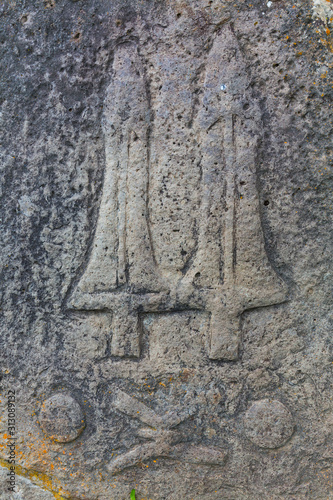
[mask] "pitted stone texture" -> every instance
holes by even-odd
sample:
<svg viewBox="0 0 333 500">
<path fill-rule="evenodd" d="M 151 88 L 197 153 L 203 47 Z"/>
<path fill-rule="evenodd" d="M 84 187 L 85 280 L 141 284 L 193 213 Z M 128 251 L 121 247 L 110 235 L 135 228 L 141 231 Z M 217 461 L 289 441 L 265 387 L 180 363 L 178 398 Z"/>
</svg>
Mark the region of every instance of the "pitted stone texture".
<svg viewBox="0 0 333 500">
<path fill-rule="evenodd" d="M 75 440 L 82 432 L 85 426 L 85 421 L 83 413 L 78 403 L 70 396 L 62 394 L 56 394 L 45 401 L 42 406 L 39 421 L 42 429 L 49 438 L 60 443 L 66 443 Z"/>
<path fill-rule="evenodd" d="M 295 426 L 292 415 L 288 409 L 280 402 L 276 400 L 271 400 L 266 399 L 255 402 L 246 413 L 244 419 L 244 424 L 246 436 L 255 444 L 262 448 L 269 448 L 273 449 L 283 446 L 293 434 Z"/>
</svg>

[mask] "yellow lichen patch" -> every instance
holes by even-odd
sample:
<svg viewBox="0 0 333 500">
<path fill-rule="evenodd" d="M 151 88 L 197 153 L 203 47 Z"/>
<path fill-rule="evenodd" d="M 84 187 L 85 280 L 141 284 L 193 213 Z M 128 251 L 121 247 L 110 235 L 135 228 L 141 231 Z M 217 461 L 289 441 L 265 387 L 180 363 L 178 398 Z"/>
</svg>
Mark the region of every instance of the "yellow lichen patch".
<svg viewBox="0 0 333 500">
<path fill-rule="evenodd" d="M 328 37 L 327 35 L 327 39 L 321 38 L 320 39 L 321 43 L 326 47 L 332 52 L 333 52 L 333 45 L 330 34 Z"/>
<path fill-rule="evenodd" d="M 59 484 L 58 480 L 50 477 L 45 474 L 33 470 L 25 469 L 19 465 L 15 465 L 15 472 L 18 476 L 22 476 L 28 479 L 34 484 L 47 491 L 51 492 L 54 496 L 56 500 L 69 500 L 70 498 L 69 493 L 63 490 L 63 488 Z M 7 461 L 0 458 L 0 465 L 9 469 L 10 466 Z M 65 497 L 62 495 L 66 495 Z"/>
<path fill-rule="evenodd" d="M 313 0 L 313 7 L 312 9 L 313 13 L 313 17 L 322 21 L 323 25 L 323 30 L 326 35 L 326 39 L 321 37 L 320 40 L 322 44 L 326 47 L 333 53 L 333 45 L 331 37 L 331 30 L 328 24 L 333 17 L 333 10 L 330 1 L 324 0 Z"/>
<path fill-rule="evenodd" d="M 27 469 L 34 468 L 34 464 L 38 463 L 43 466 L 44 471 L 50 465 L 51 459 L 49 455 L 49 450 L 50 444 L 47 440 L 41 439 L 37 437 L 32 435 L 30 441 L 29 436 L 25 439 L 18 443 L 17 450 L 20 456 L 20 461 L 24 461 L 24 465 Z M 21 449 L 23 451 L 20 453 Z"/>
</svg>

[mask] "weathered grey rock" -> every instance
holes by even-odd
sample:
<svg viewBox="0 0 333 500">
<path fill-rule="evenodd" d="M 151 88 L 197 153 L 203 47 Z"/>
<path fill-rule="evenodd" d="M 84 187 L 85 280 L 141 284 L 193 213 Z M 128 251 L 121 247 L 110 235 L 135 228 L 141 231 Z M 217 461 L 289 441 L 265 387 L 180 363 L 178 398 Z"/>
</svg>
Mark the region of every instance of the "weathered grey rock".
<svg viewBox="0 0 333 500">
<path fill-rule="evenodd" d="M 135 2 L 131 0 L 56 0 L 15 2 L 7 0 L 0 5 L 0 43 L 1 293 L 1 368 L 0 497 L 14 499 L 125 500 L 134 487 L 137 499 L 212 500 L 326 499 L 332 496 L 333 425 L 331 293 L 332 249 L 332 31 L 333 8 L 329 0 L 262 1 L 194 0 Z M 10 493 L 6 479 L 11 453 L 15 455 L 16 491 Z"/>
</svg>

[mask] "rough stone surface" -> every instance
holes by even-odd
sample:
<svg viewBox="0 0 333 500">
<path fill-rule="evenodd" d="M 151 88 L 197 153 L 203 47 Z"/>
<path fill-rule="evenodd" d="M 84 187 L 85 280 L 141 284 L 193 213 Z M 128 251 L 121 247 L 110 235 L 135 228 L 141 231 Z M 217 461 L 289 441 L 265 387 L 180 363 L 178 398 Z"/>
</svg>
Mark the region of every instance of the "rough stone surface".
<svg viewBox="0 0 333 500">
<path fill-rule="evenodd" d="M 128 500 L 133 487 L 139 500 L 273 500 L 277 499 L 318 500 L 333 498 L 332 223 L 332 53 L 333 5 L 329 0 L 140 0 L 4 0 L 0 5 L 0 143 L 1 347 L 0 496 L 11 499 Z M 6 484 L 9 438 L 8 411 L 15 408 L 16 492 L 10 497 Z"/>
</svg>

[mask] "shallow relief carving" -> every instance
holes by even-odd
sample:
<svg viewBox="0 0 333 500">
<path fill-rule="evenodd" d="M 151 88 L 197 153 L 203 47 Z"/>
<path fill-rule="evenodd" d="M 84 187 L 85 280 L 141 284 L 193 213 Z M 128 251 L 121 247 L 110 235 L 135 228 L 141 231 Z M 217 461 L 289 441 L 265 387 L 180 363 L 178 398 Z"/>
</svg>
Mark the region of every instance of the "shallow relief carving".
<svg viewBox="0 0 333 500">
<path fill-rule="evenodd" d="M 210 312 L 210 336 L 209 355 L 211 359 L 238 360 L 241 330 L 240 319 L 245 310 L 277 304 L 286 300 L 287 288 L 270 264 L 266 251 L 261 224 L 256 174 L 258 147 L 262 128 L 259 106 L 252 96 L 244 61 L 232 29 L 228 28 L 216 37 L 206 61 L 204 86 L 198 113 L 193 124 L 200 147 L 201 178 L 200 183 L 201 200 L 196 252 L 183 275 L 167 273 L 155 260 L 150 223 L 149 196 L 153 196 L 149 186 L 150 161 L 153 120 L 148 82 L 137 43 L 129 42 L 117 46 L 114 58 L 112 80 L 107 92 L 104 121 L 106 164 L 103 190 L 98 221 L 88 263 L 69 300 L 70 308 L 78 310 L 112 311 L 111 355 L 123 357 L 139 357 L 142 314 L 196 309 Z"/>
<path fill-rule="evenodd" d="M 168 3 L 88 2 L 65 2 L 45 11 L 46 26 L 63 11 L 65 26 L 59 23 L 45 34 L 40 13 L 19 2 L 5 23 L 18 38 L 18 53 L 7 51 L 14 59 L 12 88 L 2 106 L 4 124 L 4 165 L 3 270 L 2 331 L 6 348 L 2 365 L 3 388 L 17 388 L 18 471 L 39 484 L 42 474 L 60 498 L 111 500 L 127 498 L 134 487 L 138 498 L 199 499 L 240 499 L 329 496 L 333 417 L 330 389 L 329 294 L 327 287 L 327 211 L 329 145 L 326 121 L 319 127 L 318 106 L 327 100 L 324 63 L 310 71 L 306 48 L 292 45 L 312 29 L 301 1 L 289 13 L 283 2 L 251 6 L 217 1 Z M 2 413 L 1 459 L 7 460 L 6 407 Z M 43 73 L 23 71 L 27 59 Z M 21 204 L 23 198 L 35 206 L 30 213 Z M 24 37 L 32 48 L 24 59 Z M 79 38 L 70 41 L 69 32 L 79 29 Z M 17 90 L 23 97 L 17 114 Z M 324 52 L 311 44 L 311 55 Z M 291 285 L 290 298 L 283 278 Z"/>
<path fill-rule="evenodd" d="M 219 417 L 213 417 L 217 427 L 231 426 L 237 434 L 226 440 L 220 435 L 214 439 L 214 443 L 197 443 L 200 430 L 196 433 L 197 425 L 204 415 L 191 393 L 185 404 L 152 404 L 118 387 L 123 384 L 118 380 L 115 386 L 109 386 L 108 396 L 104 401 L 108 420 L 113 428 L 111 434 L 113 438 L 112 453 L 103 466 L 113 475 L 121 473 L 132 467 L 143 466 L 155 459 L 162 459 L 172 462 L 219 469 L 228 463 L 231 455 L 230 448 L 235 439 L 245 437 L 258 449 L 270 450 L 284 447 L 292 437 L 296 427 L 293 415 L 285 405 L 276 399 L 264 399 L 252 402 L 245 412 L 230 419 L 224 413 L 221 393 L 216 386 L 208 390 L 196 385 L 196 397 L 204 398 L 210 420 L 219 406 Z M 67 394 L 57 393 L 42 402 L 39 414 L 39 424 L 45 434 L 52 442 L 55 447 L 60 444 L 64 446 L 80 437 L 86 426 L 86 420 L 78 402 Z M 206 438 L 216 435 L 215 429 L 206 429 Z M 131 439 L 125 444 L 124 438 L 127 434 L 131 428 Z M 123 423 L 119 426 L 116 422 L 120 415 Z"/>
<path fill-rule="evenodd" d="M 60 443 L 65 443 L 73 441 L 81 434 L 85 427 L 85 418 L 81 408 L 75 399 L 68 395 L 59 393 L 52 396 L 43 402 L 39 418 L 39 422 L 44 433 L 51 439 Z"/>
<path fill-rule="evenodd" d="M 215 447 L 209 447 L 192 444 L 180 433 L 178 428 L 179 424 L 191 417 L 194 412 L 194 408 L 175 409 L 169 410 L 162 416 L 157 413 L 134 397 L 121 390 L 117 390 L 113 404 L 115 409 L 124 414 L 138 420 L 146 426 L 138 430 L 138 437 L 146 440 L 132 449 L 114 458 L 108 466 L 108 470 L 114 474 L 127 468 L 138 464 L 150 459 L 161 457 L 173 460 L 180 460 L 185 463 L 200 465 L 217 466 L 223 466 L 227 459 L 228 454 L 226 450 L 219 449 Z"/>
<path fill-rule="evenodd" d="M 295 429 L 295 425 L 293 417 L 290 411 L 280 401 L 276 400 L 263 399 L 259 401 L 254 402 L 244 415 L 244 428 L 246 437 L 259 447 L 271 449 L 278 448 L 286 444 L 293 434 Z"/>
</svg>

